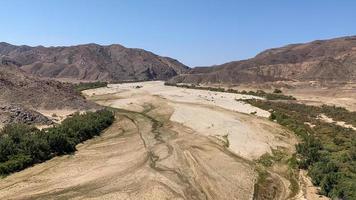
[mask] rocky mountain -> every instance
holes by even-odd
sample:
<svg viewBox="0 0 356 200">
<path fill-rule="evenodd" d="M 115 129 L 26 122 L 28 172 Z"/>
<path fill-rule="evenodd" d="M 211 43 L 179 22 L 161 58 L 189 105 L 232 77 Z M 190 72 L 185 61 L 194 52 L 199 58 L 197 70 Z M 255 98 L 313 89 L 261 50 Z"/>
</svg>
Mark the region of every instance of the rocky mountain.
<svg viewBox="0 0 356 200">
<path fill-rule="evenodd" d="M 48 47 L 39 46 L 35 47 L 25 46 L 17 46 L 6 43 L 0 43 L 0 59 L 4 62 L 11 63 L 17 66 L 26 72 L 40 77 L 57 78 L 65 78 L 69 80 L 85 80 L 92 81 L 96 80 L 113 82 L 126 81 L 157 80 L 165 80 L 187 71 L 188 67 L 176 60 L 166 57 L 162 57 L 141 49 L 126 48 L 120 45 L 115 45 L 103 46 L 95 44 L 90 44 L 66 47 Z"/>
<path fill-rule="evenodd" d="M 356 81 L 356 36 L 345 37 L 327 40 L 319 40 L 303 44 L 295 44 L 289 45 L 279 48 L 269 49 L 248 60 L 236 61 L 210 67 L 200 67 L 194 68 L 184 74 L 174 77 L 169 81 L 177 83 L 181 82 L 190 83 L 258 83 L 271 81 L 286 80 L 291 80 L 306 81 L 310 80 L 329 81 Z"/>
<path fill-rule="evenodd" d="M 10 64 L 4 64 L 0 64 L 0 105 L 2 106 L 11 104 L 12 105 L 18 105 L 27 109 L 66 109 L 64 108 L 81 110 L 84 109 L 95 108 L 97 105 L 84 99 L 79 93 L 74 90 L 73 85 L 51 80 L 42 80 L 36 77 L 26 74 L 21 70 Z"/>
</svg>

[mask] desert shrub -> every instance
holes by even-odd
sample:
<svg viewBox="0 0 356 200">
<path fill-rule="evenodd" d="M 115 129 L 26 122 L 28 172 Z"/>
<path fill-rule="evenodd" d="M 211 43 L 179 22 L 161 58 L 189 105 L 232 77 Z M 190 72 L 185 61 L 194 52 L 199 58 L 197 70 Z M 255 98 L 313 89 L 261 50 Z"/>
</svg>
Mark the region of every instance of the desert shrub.
<svg viewBox="0 0 356 200">
<path fill-rule="evenodd" d="M 276 119 L 276 115 L 272 112 L 269 118 L 271 119 L 269 120 L 275 120 Z"/>
<path fill-rule="evenodd" d="M 94 112 L 89 112 L 82 114 L 77 113 L 63 121 L 62 124 L 49 128 L 41 130 L 31 126 L 22 124 L 9 124 L 2 129 L 0 133 L 0 174 L 3 175 L 21 170 L 36 163 L 42 162 L 51 158 L 57 155 L 61 155 L 71 153 L 76 150 L 75 146 L 79 143 L 98 135 L 113 122 L 114 116 L 112 112 L 107 110 L 102 110 Z"/>
<path fill-rule="evenodd" d="M 269 167 L 273 165 L 273 157 L 268 153 L 263 154 L 259 159 L 258 162 L 259 163 L 266 167 Z"/>
<path fill-rule="evenodd" d="M 99 81 L 95 82 L 82 82 L 78 84 L 76 84 L 74 88 L 75 88 L 76 91 L 80 92 L 84 90 L 93 89 L 103 87 L 107 87 L 108 82 L 102 82 Z"/>
<path fill-rule="evenodd" d="M 299 168 L 307 169 L 309 174 L 312 179 L 313 183 L 321 188 L 321 193 L 335 199 L 356 199 L 356 131 L 352 129 L 347 128 L 330 123 L 324 122 L 318 119 L 319 114 L 324 114 L 337 120 L 342 120 L 349 123 L 353 123 L 356 119 L 355 113 L 339 107 L 325 105 L 320 107 L 295 103 L 267 101 L 261 100 L 253 100 L 249 99 L 244 101 L 265 110 L 273 110 L 270 119 L 275 121 L 291 130 L 301 138 L 301 142 L 296 145 L 297 155 L 297 159 L 293 162 L 298 164 Z M 304 122 L 315 125 L 312 127 Z"/>
<path fill-rule="evenodd" d="M 321 112 L 337 121 L 343 121 L 356 127 L 356 112 L 351 112 L 346 109 L 342 107 L 333 106 L 323 105 L 321 108 Z"/>
<path fill-rule="evenodd" d="M 266 93 L 266 92 L 262 90 L 252 91 L 248 91 L 248 92 L 244 90 L 242 91 L 240 91 L 230 88 L 226 90 L 224 88 L 204 87 L 194 85 L 178 84 L 166 82 L 163 84 L 167 86 L 183 87 L 181 88 L 196 89 L 205 90 L 219 92 L 223 92 L 239 94 L 245 94 L 262 97 L 267 99 L 268 100 L 296 100 L 296 98 L 292 96 L 288 96 L 278 93 Z"/>
<path fill-rule="evenodd" d="M 61 155 L 70 153 L 75 151 L 76 150 L 75 145 L 76 147 L 76 142 L 68 136 L 70 135 L 58 129 L 52 129 L 48 131 L 46 136 L 47 138 L 48 143 L 53 153 L 54 151 L 57 155 Z"/>
<path fill-rule="evenodd" d="M 279 89 L 274 89 L 273 93 L 281 93 L 283 92 Z"/>
<path fill-rule="evenodd" d="M 22 154 L 18 154 L 13 156 L 5 162 L 0 163 L 0 174 L 2 175 L 11 173 L 23 169 L 28 166 L 32 164 L 32 161 L 31 156 Z"/>
</svg>

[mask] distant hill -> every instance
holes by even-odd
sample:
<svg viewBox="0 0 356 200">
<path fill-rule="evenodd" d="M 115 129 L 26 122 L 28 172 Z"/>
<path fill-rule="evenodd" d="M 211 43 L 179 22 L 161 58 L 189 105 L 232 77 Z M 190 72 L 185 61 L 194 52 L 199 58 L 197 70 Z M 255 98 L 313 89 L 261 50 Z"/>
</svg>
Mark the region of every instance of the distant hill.
<svg viewBox="0 0 356 200">
<path fill-rule="evenodd" d="M 200 67 L 194 68 L 187 72 L 171 79 L 170 82 L 201 83 L 261 83 L 270 81 L 287 80 L 291 80 L 306 81 L 310 80 L 329 81 L 356 81 L 356 36 L 345 37 L 327 40 L 319 40 L 303 44 L 295 44 L 289 45 L 279 48 L 270 49 L 263 52 L 251 59 L 231 62 L 219 65 L 208 67 Z"/>
<path fill-rule="evenodd" d="M 26 72 L 40 77 L 53 78 L 65 78 L 71 80 L 78 80 L 97 81 L 95 80 L 114 82 L 125 81 L 160 80 L 165 80 L 187 71 L 188 67 L 176 60 L 166 57 L 162 57 L 141 49 L 126 48 L 120 45 L 115 45 L 103 46 L 95 44 L 89 44 L 65 47 L 48 47 L 39 46 L 35 47 L 25 46 L 17 46 L 2 42 L 0 45 L 0 59 L 4 62 L 11 63 L 17 66 Z"/>
</svg>

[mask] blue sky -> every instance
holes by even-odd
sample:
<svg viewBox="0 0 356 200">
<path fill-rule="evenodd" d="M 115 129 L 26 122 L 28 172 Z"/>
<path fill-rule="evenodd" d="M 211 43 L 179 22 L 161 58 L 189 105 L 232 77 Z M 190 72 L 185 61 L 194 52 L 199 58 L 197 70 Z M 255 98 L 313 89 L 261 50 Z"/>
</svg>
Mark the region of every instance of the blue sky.
<svg viewBox="0 0 356 200">
<path fill-rule="evenodd" d="M 230 61 L 244 59 L 252 57 L 262 50 L 289 44 L 356 34 L 356 0 L 249 0 L 242 1 L 234 0 L 76 0 L 0 0 L 0 41 L 17 44 L 53 46 L 89 43 L 107 44 L 118 43 L 128 47 L 142 48 L 158 54 L 175 58 L 192 67 L 219 64 Z"/>
</svg>

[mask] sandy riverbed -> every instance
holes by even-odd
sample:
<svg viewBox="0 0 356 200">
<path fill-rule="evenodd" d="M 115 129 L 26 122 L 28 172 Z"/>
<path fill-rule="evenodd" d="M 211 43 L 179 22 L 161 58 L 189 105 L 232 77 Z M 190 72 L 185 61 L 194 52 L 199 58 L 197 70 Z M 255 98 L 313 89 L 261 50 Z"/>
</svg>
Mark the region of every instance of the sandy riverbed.
<svg viewBox="0 0 356 200">
<path fill-rule="evenodd" d="M 281 148 L 288 153 L 293 152 L 296 140 L 293 135 L 280 126 L 267 119 L 270 113 L 240 102 L 236 102 L 235 98 L 258 98 L 253 96 L 192 90 L 164 86 L 162 82 L 135 83 L 111 85 L 107 88 L 102 88 L 85 91 L 87 98 L 103 105 L 126 110 L 117 110 L 116 119 L 113 125 L 100 136 L 77 146 L 78 150 L 74 155 L 57 157 L 48 161 L 9 176 L 0 180 L 0 199 L 141 199 L 252 199 L 255 194 L 255 185 L 258 175 L 256 168 L 255 159 L 274 148 Z M 288 180 L 276 174 L 271 176 L 274 184 L 268 187 L 279 192 L 274 194 L 273 199 L 285 199 L 289 196 Z M 227 134 L 229 142 L 228 149 L 225 141 L 218 139 Z M 144 86 L 139 89 L 135 86 Z"/>
<path fill-rule="evenodd" d="M 292 151 L 293 145 L 296 141 L 287 131 L 280 126 L 265 119 L 270 113 L 240 101 L 236 101 L 236 99 L 260 98 L 255 96 L 200 90 L 180 88 L 169 86 L 164 86 L 163 82 L 159 81 L 151 81 L 153 82 L 132 83 L 109 85 L 109 88 L 102 88 L 94 90 L 85 91 L 86 96 L 95 96 L 99 102 L 102 94 L 103 96 L 105 105 L 118 108 L 128 109 L 141 112 L 145 109 L 144 105 L 154 101 L 155 96 L 165 99 L 173 109 L 173 113 L 170 118 L 170 120 L 181 123 L 200 134 L 207 136 L 227 136 L 230 144 L 229 148 L 238 155 L 250 160 L 256 159 L 265 153 L 280 147 L 286 148 Z M 107 99 L 107 93 L 116 98 Z"/>
</svg>

